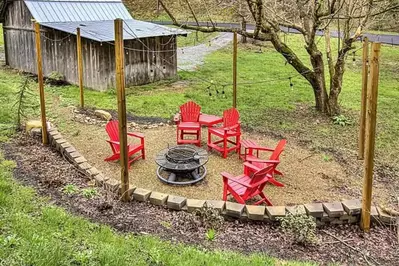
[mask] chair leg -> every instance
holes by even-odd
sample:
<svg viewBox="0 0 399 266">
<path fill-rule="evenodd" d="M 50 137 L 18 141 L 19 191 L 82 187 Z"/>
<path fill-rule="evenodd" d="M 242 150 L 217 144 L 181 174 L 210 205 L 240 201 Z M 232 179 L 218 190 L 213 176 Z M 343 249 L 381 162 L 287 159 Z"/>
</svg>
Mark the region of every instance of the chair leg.
<svg viewBox="0 0 399 266">
<path fill-rule="evenodd" d="M 145 160 L 145 149 L 143 146 L 142 153 L 142 159 Z"/>
<path fill-rule="evenodd" d="M 263 198 L 261 199 L 265 199 L 264 200 L 267 204 L 269 206 L 273 206 L 273 205 L 269 199 L 268 199 L 264 193 L 265 192 L 261 192 L 259 195 Z"/>
<path fill-rule="evenodd" d="M 113 154 L 112 156 L 106 158 L 104 161 L 112 161 L 119 160 L 120 159 L 120 155 L 118 152 L 117 154 Z"/>
<path fill-rule="evenodd" d="M 283 176 L 283 173 L 275 169 L 274 172 L 274 174 Z"/>
<path fill-rule="evenodd" d="M 284 187 L 284 184 L 283 184 L 279 182 L 273 178 L 271 178 L 267 181 L 274 185 L 278 187 Z"/>
<path fill-rule="evenodd" d="M 201 147 L 201 127 L 200 129 L 197 133 L 197 135 L 198 145 L 196 146 Z"/>
<path fill-rule="evenodd" d="M 179 129 L 180 128 L 176 127 L 176 143 L 179 144 Z"/>
<path fill-rule="evenodd" d="M 223 142 L 223 158 L 227 158 L 227 137 L 224 137 Z"/>
<path fill-rule="evenodd" d="M 236 153 L 238 153 L 240 148 L 240 135 L 236 137 L 236 147 L 237 145 L 236 149 Z"/>
<path fill-rule="evenodd" d="M 211 143 L 211 134 L 209 130 L 208 131 L 208 137 L 207 141 L 208 147 L 208 151 L 212 150 L 211 149 L 210 145 Z"/>
<path fill-rule="evenodd" d="M 223 194 L 223 201 L 226 201 L 227 199 L 227 185 L 224 185 Z"/>
</svg>

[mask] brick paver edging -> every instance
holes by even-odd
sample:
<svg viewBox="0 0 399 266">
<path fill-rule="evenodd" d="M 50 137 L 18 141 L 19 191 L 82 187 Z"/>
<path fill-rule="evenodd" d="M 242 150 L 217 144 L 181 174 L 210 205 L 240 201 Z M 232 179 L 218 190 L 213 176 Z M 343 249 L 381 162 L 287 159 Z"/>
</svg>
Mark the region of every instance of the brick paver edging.
<svg viewBox="0 0 399 266">
<path fill-rule="evenodd" d="M 306 214 L 315 218 L 318 226 L 329 224 L 333 225 L 340 224 L 351 224 L 360 222 L 361 208 L 361 202 L 359 199 L 347 200 L 341 202 L 319 203 L 311 203 L 302 205 L 288 206 L 263 206 L 245 205 L 233 202 L 216 200 L 189 199 L 176 195 L 170 195 L 141 188 L 131 187 L 128 192 L 132 199 L 137 201 L 148 202 L 154 205 L 161 206 L 174 210 L 191 212 L 197 209 L 205 207 L 214 208 L 218 210 L 227 218 L 268 222 L 275 222 L 277 217 L 283 217 L 290 213 L 295 214 Z M 95 182 L 97 186 L 101 186 L 114 193 L 120 193 L 121 182 L 105 176 L 96 168 L 91 165 L 87 161 L 61 134 L 56 128 L 49 127 L 48 133 L 49 143 Z M 371 210 L 372 221 L 375 223 L 387 224 L 392 225 L 396 223 L 396 217 L 390 216 L 378 207 L 373 206 Z M 41 134 L 41 132 L 36 130 L 36 134 Z"/>
</svg>

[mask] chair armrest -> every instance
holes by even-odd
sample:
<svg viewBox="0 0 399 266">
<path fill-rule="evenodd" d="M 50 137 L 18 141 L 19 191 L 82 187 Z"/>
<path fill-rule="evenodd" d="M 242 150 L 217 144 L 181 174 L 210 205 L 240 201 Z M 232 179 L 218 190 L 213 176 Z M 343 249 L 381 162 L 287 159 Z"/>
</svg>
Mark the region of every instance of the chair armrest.
<svg viewBox="0 0 399 266">
<path fill-rule="evenodd" d="M 137 132 L 128 132 L 127 135 L 129 136 L 136 137 L 142 139 L 144 138 L 144 134 Z"/>
<path fill-rule="evenodd" d="M 230 130 L 233 130 L 240 127 L 240 124 L 238 123 L 235 125 L 230 127 L 226 127 L 222 129 L 226 132 Z"/>
<path fill-rule="evenodd" d="M 120 145 L 120 142 L 116 141 L 108 140 L 106 140 L 108 143 L 116 145 Z"/>
<path fill-rule="evenodd" d="M 267 147 L 257 146 L 259 147 L 253 148 L 260 151 L 265 151 L 274 152 L 275 149 Z"/>
<path fill-rule="evenodd" d="M 237 183 L 242 185 L 246 187 L 250 187 L 250 184 L 243 182 L 239 180 L 238 180 L 230 174 L 226 172 L 222 172 L 221 174 L 223 178 L 225 178 Z"/>
<path fill-rule="evenodd" d="M 281 162 L 278 160 L 267 160 L 256 158 L 248 158 L 247 161 L 250 162 L 264 163 L 269 164 L 277 164 Z"/>
<path fill-rule="evenodd" d="M 255 183 L 250 185 L 250 188 L 256 187 L 268 181 L 269 179 L 268 175 L 266 174 L 264 178 L 261 180 Z"/>
</svg>

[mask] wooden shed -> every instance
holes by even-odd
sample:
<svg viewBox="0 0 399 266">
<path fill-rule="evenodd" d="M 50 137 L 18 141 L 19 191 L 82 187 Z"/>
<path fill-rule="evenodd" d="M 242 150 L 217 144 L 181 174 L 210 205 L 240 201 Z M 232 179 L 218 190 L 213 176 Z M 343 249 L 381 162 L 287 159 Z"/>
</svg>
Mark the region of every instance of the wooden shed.
<svg viewBox="0 0 399 266">
<path fill-rule="evenodd" d="M 185 35 L 183 31 L 151 23 L 134 20 L 126 8 L 120 0 L 5 0 L 0 15 L 3 23 L 5 48 L 6 64 L 13 68 L 36 74 L 36 54 L 34 28 L 35 21 L 41 24 L 41 31 L 43 66 L 44 76 L 55 74 L 60 75 L 69 83 L 78 84 L 77 61 L 77 28 L 81 29 L 82 42 L 84 86 L 98 90 L 104 90 L 115 87 L 114 19 L 119 18 L 124 19 L 124 25 L 126 86 L 140 85 L 175 76 L 177 72 L 176 41 L 176 35 Z"/>
</svg>

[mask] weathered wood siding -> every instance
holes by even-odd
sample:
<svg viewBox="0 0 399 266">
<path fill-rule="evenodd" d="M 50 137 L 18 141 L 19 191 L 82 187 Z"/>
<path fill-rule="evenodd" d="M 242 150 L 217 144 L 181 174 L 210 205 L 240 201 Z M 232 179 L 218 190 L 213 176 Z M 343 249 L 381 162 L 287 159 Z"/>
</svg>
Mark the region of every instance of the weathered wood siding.
<svg viewBox="0 0 399 266">
<path fill-rule="evenodd" d="M 176 38 L 168 35 L 163 37 L 155 37 L 138 40 L 125 41 L 125 66 L 126 86 L 141 85 L 167 78 L 173 77 L 177 74 Z M 27 72 L 36 74 L 36 57 L 35 38 L 33 28 L 32 16 L 23 1 L 14 1 L 9 6 L 6 12 L 4 27 L 6 62 L 10 67 Z M 49 76 L 53 72 L 61 74 L 67 82 L 78 85 L 76 43 L 76 36 L 66 33 L 43 27 L 41 40 L 42 44 L 43 70 L 45 76 Z M 102 43 L 82 38 L 82 46 L 84 77 L 84 85 L 89 88 L 100 90 L 104 90 L 115 87 L 115 56 L 114 45 L 107 43 Z"/>
</svg>

